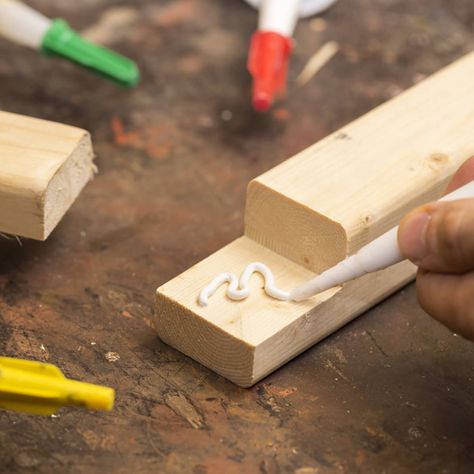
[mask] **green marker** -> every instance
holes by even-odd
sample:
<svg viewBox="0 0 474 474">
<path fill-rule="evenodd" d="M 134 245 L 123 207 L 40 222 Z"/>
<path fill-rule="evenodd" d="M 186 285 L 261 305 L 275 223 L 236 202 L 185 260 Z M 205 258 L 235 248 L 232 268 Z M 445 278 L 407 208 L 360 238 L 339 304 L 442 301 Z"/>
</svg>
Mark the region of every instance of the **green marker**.
<svg viewBox="0 0 474 474">
<path fill-rule="evenodd" d="M 95 44 L 84 39 L 78 34 L 63 20 L 59 19 L 51 20 L 24 4 L 16 0 L 0 0 L 0 34 L 13 42 L 39 50 L 48 55 L 58 55 L 66 58 L 85 67 L 93 70 L 127 87 L 131 87 L 137 84 L 139 80 L 139 72 L 136 63 L 108 49 Z"/>
</svg>

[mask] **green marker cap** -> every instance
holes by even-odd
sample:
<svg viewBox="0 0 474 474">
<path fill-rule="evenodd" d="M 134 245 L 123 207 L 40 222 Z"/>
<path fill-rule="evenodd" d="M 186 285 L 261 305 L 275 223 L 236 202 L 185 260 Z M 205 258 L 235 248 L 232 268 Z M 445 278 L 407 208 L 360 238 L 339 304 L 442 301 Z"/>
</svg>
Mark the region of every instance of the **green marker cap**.
<svg viewBox="0 0 474 474">
<path fill-rule="evenodd" d="M 62 56 L 85 67 L 89 68 L 98 72 L 103 75 L 108 77 L 123 85 L 130 87 L 138 83 L 140 76 L 136 63 L 129 59 L 108 49 L 90 42 L 84 39 L 72 29 L 69 26 L 64 20 L 58 19 L 54 19 L 43 38 L 41 48 L 44 53 Z"/>
</svg>

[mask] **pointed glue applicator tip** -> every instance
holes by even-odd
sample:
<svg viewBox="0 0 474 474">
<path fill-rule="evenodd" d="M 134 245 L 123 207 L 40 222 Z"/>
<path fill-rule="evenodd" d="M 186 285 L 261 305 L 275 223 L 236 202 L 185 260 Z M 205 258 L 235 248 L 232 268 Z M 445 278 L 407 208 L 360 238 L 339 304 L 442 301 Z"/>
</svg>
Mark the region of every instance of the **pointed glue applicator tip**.
<svg viewBox="0 0 474 474">
<path fill-rule="evenodd" d="M 272 103 L 272 98 L 268 95 L 264 93 L 256 93 L 253 95 L 252 104 L 254 109 L 258 112 L 264 112 L 268 111 Z"/>
<path fill-rule="evenodd" d="M 304 285 L 301 285 L 297 287 L 290 291 L 289 297 L 290 301 L 300 302 L 308 298 L 308 297 L 304 292 L 302 286 Z"/>
<path fill-rule="evenodd" d="M 312 297 L 333 287 L 335 283 L 327 278 L 328 272 L 326 271 L 308 281 L 305 282 L 292 289 L 290 292 L 289 297 L 291 301 L 299 302 L 307 299 Z"/>
<path fill-rule="evenodd" d="M 95 410 L 102 410 L 109 411 L 113 409 L 115 397 L 115 392 L 112 388 L 106 387 L 97 387 L 95 395 L 91 401 L 91 408 Z"/>
<path fill-rule="evenodd" d="M 65 391 L 66 389 L 68 393 L 67 398 L 70 404 L 83 407 L 94 410 L 104 410 L 108 411 L 113 408 L 115 397 L 115 392 L 113 388 L 88 383 L 70 380 L 64 382 Z"/>
<path fill-rule="evenodd" d="M 140 78 L 139 70 L 136 63 L 125 57 L 108 49 L 90 42 L 84 39 L 72 29 L 69 26 L 64 20 L 56 19 L 51 22 L 51 26 L 46 32 L 42 40 L 41 48 L 44 53 L 62 56 L 85 67 L 93 70 L 127 87 L 131 87 L 137 84 Z"/>
</svg>

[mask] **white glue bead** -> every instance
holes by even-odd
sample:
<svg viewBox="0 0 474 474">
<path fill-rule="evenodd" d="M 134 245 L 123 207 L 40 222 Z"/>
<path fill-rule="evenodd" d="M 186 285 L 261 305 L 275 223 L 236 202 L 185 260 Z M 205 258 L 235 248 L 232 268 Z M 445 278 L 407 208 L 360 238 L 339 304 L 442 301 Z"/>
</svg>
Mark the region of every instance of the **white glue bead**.
<svg viewBox="0 0 474 474">
<path fill-rule="evenodd" d="M 269 268 L 265 264 L 258 262 L 253 262 L 246 267 L 239 280 L 233 273 L 223 273 L 216 276 L 206 287 L 202 289 L 198 297 L 198 303 L 202 306 L 207 306 L 209 297 L 213 295 L 222 284 L 229 283 L 226 292 L 227 297 L 233 300 L 242 300 L 248 297 L 250 293 L 250 279 L 253 273 L 260 273 L 264 279 L 264 290 L 269 297 L 284 301 L 289 301 L 289 292 L 280 289 L 275 286 L 274 276 Z"/>
</svg>

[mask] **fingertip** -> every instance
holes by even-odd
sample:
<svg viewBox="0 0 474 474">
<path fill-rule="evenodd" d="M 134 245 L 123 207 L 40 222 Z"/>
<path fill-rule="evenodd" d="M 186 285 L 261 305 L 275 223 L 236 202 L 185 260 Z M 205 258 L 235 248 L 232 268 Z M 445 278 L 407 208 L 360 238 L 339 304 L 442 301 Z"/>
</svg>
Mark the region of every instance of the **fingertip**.
<svg viewBox="0 0 474 474">
<path fill-rule="evenodd" d="M 456 172 L 451 181 L 447 187 L 445 192 L 446 194 L 468 183 L 474 179 L 474 156 L 465 161 L 461 166 Z"/>
</svg>

